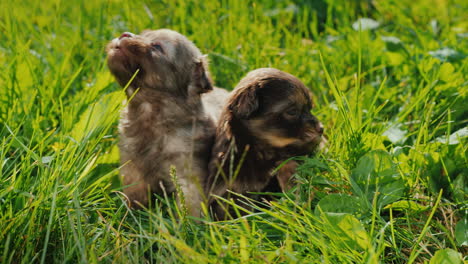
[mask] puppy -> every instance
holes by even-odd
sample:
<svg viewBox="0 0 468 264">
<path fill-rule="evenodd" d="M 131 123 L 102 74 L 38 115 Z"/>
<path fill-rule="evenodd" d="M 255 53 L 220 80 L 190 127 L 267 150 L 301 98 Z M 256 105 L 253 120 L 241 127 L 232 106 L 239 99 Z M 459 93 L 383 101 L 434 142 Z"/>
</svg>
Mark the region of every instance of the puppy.
<svg viewBox="0 0 468 264">
<path fill-rule="evenodd" d="M 127 88 L 126 93 L 129 99 L 128 104 L 122 112 L 119 125 L 120 141 L 119 145 L 122 168 L 123 183 L 126 187 L 124 191 L 132 207 L 147 206 L 151 193 L 162 194 L 175 192 L 176 187 L 171 179 L 170 172 L 171 165 L 175 167 L 178 181 L 186 201 L 185 205 L 191 216 L 200 216 L 200 204 L 203 200 L 203 185 L 208 173 L 208 164 L 215 131 L 214 118 L 217 114 L 207 115 L 200 95 L 213 89 L 205 58 L 196 46 L 184 36 L 172 30 L 162 29 L 154 31 L 145 31 L 138 35 L 127 32 L 107 44 L 108 67 L 120 85 Z M 216 106 L 211 111 L 217 111 Z"/>
<path fill-rule="evenodd" d="M 315 151 L 321 142 L 323 131 L 323 125 L 310 112 L 312 105 L 309 90 L 295 77 L 290 74 L 271 68 L 261 68 L 248 73 L 246 77 L 242 79 L 232 93 L 221 115 L 217 129 L 215 142 L 209 167 L 209 176 L 205 187 L 208 194 L 229 198 L 228 190 L 248 196 L 248 192 L 259 192 L 270 191 L 271 186 L 287 188 L 289 180 L 296 166 L 295 162 L 289 162 L 281 174 L 273 175 L 272 171 L 282 162 L 291 157 L 311 153 Z M 225 204 L 211 196 L 209 200 L 209 205 L 216 219 L 225 219 L 231 211 Z"/>
</svg>

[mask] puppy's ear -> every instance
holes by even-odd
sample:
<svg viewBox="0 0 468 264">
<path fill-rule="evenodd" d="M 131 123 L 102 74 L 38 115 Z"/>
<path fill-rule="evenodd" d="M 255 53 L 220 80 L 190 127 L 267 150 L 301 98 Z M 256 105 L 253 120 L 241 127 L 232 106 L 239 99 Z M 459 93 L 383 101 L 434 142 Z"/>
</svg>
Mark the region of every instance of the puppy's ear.
<svg viewBox="0 0 468 264">
<path fill-rule="evenodd" d="M 316 107 L 315 106 L 314 96 L 309 87 L 307 87 L 309 97 L 312 108 L 312 109 Z"/>
<path fill-rule="evenodd" d="M 258 87 L 254 86 L 252 87 L 248 87 L 247 89 L 243 89 L 242 92 L 234 96 L 228 107 L 232 114 L 236 117 L 242 119 L 247 119 L 258 109 L 259 105 L 257 94 L 256 91 Z"/>
<path fill-rule="evenodd" d="M 199 94 L 207 92 L 212 90 L 213 86 L 212 81 L 207 71 L 206 72 L 207 64 L 206 57 L 202 56 L 195 62 L 194 69 L 192 75 L 192 80 L 191 89 L 193 89 L 194 90 L 190 92 L 198 93 Z"/>
</svg>

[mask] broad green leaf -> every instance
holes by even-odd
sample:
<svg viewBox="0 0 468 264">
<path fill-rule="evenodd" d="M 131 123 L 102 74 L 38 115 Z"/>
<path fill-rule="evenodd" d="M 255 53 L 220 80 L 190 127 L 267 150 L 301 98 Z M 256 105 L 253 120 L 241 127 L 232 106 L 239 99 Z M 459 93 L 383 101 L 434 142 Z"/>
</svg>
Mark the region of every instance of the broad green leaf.
<svg viewBox="0 0 468 264">
<path fill-rule="evenodd" d="M 364 195 L 369 201 L 373 200 L 376 194 L 378 195 L 377 206 L 380 208 L 388 204 L 396 201 L 402 198 L 405 190 L 405 184 L 399 174 L 390 154 L 382 150 L 375 150 L 368 153 L 359 159 L 356 168 L 352 170 L 351 177 L 353 190 L 358 195 Z"/>
<path fill-rule="evenodd" d="M 353 216 L 349 214 L 343 213 L 325 213 L 321 216 L 330 224 L 330 228 L 327 228 L 326 231 L 327 235 L 329 235 L 332 240 L 343 248 L 346 249 L 360 250 L 369 248 L 371 243 L 367 232 L 359 220 Z"/>
<path fill-rule="evenodd" d="M 468 177 L 465 170 L 465 172 L 461 172 L 455 179 L 453 182 L 453 195 L 455 199 L 455 201 L 462 203 L 467 201 L 468 195 Z"/>
<path fill-rule="evenodd" d="M 119 150 L 117 145 L 113 145 L 110 150 L 100 156 L 98 160 L 98 163 L 102 164 L 111 163 L 118 163 L 119 161 Z"/>
<path fill-rule="evenodd" d="M 458 246 L 468 246 L 468 220 L 466 216 L 466 215 L 459 221 L 458 221 L 455 227 L 455 235 L 456 241 Z"/>
<path fill-rule="evenodd" d="M 321 212 L 340 213 L 347 213 L 352 214 L 361 213 L 363 208 L 361 201 L 359 197 L 342 194 L 329 194 L 320 200 L 315 209 L 316 215 L 320 215 Z"/>
<path fill-rule="evenodd" d="M 80 119 L 74 126 L 71 135 L 78 142 L 107 125 L 115 121 L 118 116 L 116 110 L 121 104 L 124 98 L 124 94 L 121 92 L 112 92 L 102 97 L 99 101 L 92 105 L 85 111 L 81 114 Z"/>
<path fill-rule="evenodd" d="M 424 170 L 422 174 L 427 181 L 429 189 L 434 195 L 442 189 L 444 197 L 462 203 L 466 200 L 466 187 L 465 187 L 467 171 L 464 161 L 465 150 L 461 150 L 464 146 L 461 145 L 457 146 L 452 146 L 441 143 L 433 143 L 434 148 L 438 148 L 438 152 L 430 151 L 424 154 L 425 159 L 424 164 Z M 457 151 L 458 148 L 461 152 Z"/>
<path fill-rule="evenodd" d="M 453 75 L 455 71 L 455 70 L 454 66 L 450 63 L 446 62 L 441 65 L 439 72 L 440 79 L 446 82 L 448 82 L 452 80 L 453 79 Z"/>
<path fill-rule="evenodd" d="M 387 56 L 389 64 L 393 66 L 398 66 L 405 62 L 406 59 L 405 56 L 398 52 L 392 52 L 390 51 L 385 53 Z"/>
<path fill-rule="evenodd" d="M 385 206 L 385 209 L 390 209 L 390 208 L 394 210 L 401 211 L 406 210 L 416 212 L 420 212 L 424 211 L 428 209 L 428 206 L 425 206 L 417 203 L 413 201 L 407 200 L 401 200 L 403 201 L 398 201 Z"/>
<path fill-rule="evenodd" d="M 441 61 L 436 58 L 432 57 L 429 57 L 422 59 L 418 66 L 419 67 L 420 67 L 423 72 L 426 73 L 430 73 L 440 62 Z"/>
<path fill-rule="evenodd" d="M 462 264 L 462 261 L 461 254 L 452 249 L 441 249 L 440 251 L 439 249 L 431 259 L 429 263 L 432 264 Z"/>
<path fill-rule="evenodd" d="M 114 78 L 113 77 L 109 71 L 103 71 L 105 72 L 100 72 L 97 74 L 97 78 L 96 81 L 92 87 L 91 87 L 96 93 L 108 87 L 109 85 L 110 84 L 114 82 Z"/>
</svg>

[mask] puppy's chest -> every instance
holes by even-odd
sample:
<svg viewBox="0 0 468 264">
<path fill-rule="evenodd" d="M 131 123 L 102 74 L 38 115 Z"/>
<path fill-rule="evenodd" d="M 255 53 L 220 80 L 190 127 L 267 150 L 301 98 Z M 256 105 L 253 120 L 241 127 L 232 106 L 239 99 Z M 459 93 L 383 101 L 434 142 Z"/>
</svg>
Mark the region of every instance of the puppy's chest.
<svg viewBox="0 0 468 264">
<path fill-rule="evenodd" d="M 192 115 L 185 113 L 178 114 L 170 111 L 172 109 L 160 109 L 158 111 L 149 105 L 142 105 L 135 114 L 131 109 L 126 109 L 122 112 L 122 116 L 119 127 L 122 142 L 128 151 L 143 155 L 155 155 L 170 156 L 176 154 L 186 154 L 191 153 L 194 149 L 194 142 L 202 133 L 203 125 L 193 121 L 194 119 Z"/>
</svg>

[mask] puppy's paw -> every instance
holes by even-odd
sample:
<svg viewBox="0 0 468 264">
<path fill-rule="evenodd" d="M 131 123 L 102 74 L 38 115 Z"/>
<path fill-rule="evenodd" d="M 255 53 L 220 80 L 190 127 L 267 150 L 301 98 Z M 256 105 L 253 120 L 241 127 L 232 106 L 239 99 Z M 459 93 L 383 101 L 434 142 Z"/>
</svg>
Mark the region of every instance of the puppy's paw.
<svg viewBox="0 0 468 264">
<path fill-rule="evenodd" d="M 294 179 L 293 175 L 296 171 L 298 164 L 297 162 L 292 160 L 283 165 L 278 171 L 276 175 L 276 177 L 280 186 L 282 191 L 287 191 L 291 189 L 294 185 Z"/>
</svg>

